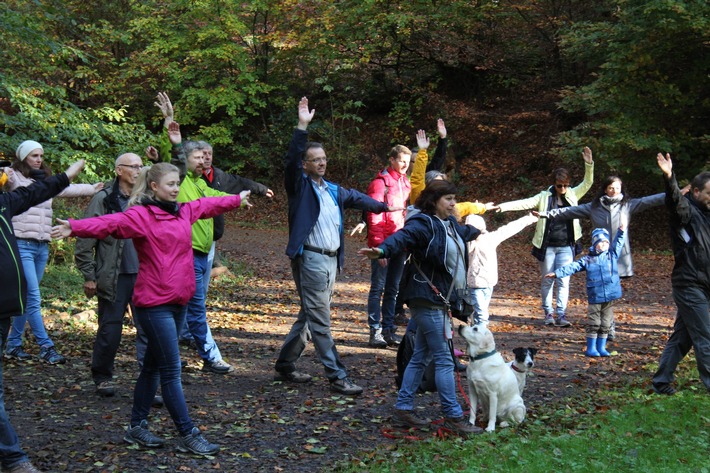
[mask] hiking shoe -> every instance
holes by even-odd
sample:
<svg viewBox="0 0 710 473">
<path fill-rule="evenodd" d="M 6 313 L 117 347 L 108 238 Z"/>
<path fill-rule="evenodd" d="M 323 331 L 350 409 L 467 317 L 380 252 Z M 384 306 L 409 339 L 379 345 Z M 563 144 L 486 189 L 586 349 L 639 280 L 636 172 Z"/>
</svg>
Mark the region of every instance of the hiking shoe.
<svg viewBox="0 0 710 473">
<path fill-rule="evenodd" d="M 363 388 L 353 383 L 350 379 L 346 377 L 331 382 L 331 390 L 342 394 L 349 395 L 358 395 L 363 392 Z"/>
<path fill-rule="evenodd" d="M 571 324 L 566 318 L 564 314 L 563 314 L 556 319 L 555 324 L 556 326 L 563 327 L 569 327 Z"/>
<path fill-rule="evenodd" d="M 30 354 L 26 353 L 22 348 L 23 347 L 17 346 L 19 347 L 8 348 L 4 354 L 5 358 L 10 359 L 14 359 L 20 361 L 27 361 L 33 358 Z"/>
<path fill-rule="evenodd" d="M 45 347 L 40 349 L 40 359 L 50 364 L 62 364 L 66 363 L 66 358 L 58 353 L 53 345 L 49 347 Z"/>
<path fill-rule="evenodd" d="M 485 430 L 477 426 L 471 424 L 466 417 L 462 416 L 463 417 L 455 418 L 447 417 L 444 422 L 443 427 L 459 435 L 463 436 L 467 436 L 479 434 L 483 433 Z"/>
<path fill-rule="evenodd" d="M 40 473 L 42 472 L 32 465 L 29 461 L 25 461 L 18 464 L 12 467 L 8 471 L 11 473 Z"/>
<path fill-rule="evenodd" d="M 178 439 L 177 449 L 182 452 L 190 452 L 197 455 L 212 455 L 218 452 L 220 449 L 219 445 L 213 444 L 207 441 L 202 435 L 200 431 L 197 427 L 193 427 L 191 433 Z"/>
<path fill-rule="evenodd" d="M 395 325 L 400 326 L 407 326 L 409 323 L 409 319 L 404 312 L 400 313 L 396 313 L 394 321 Z"/>
<path fill-rule="evenodd" d="M 555 325 L 555 321 L 554 317 L 552 313 L 550 313 L 545 315 L 544 324 L 547 325 Z"/>
<path fill-rule="evenodd" d="M 233 366 L 227 363 L 223 360 L 218 360 L 214 361 L 204 361 L 202 371 L 207 372 L 224 375 L 232 372 L 236 369 Z"/>
<path fill-rule="evenodd" d="M 147 420 L 142 420 L 138 426 L 130 427 L 128 428 L 123 440 L 130 444 L 138 444 L 145 447 L 161 447 L 165 444 L 165 440 L 162 439 L 151 433 L 147 428 Z"/>
<path fill-rule="evenodd" d="M 106 397 L 111 397 L 115 395 L 116 389 L 111 381 L 102 381 L 96 385 L 96 392 L 99 396 Z"/>
<path fill-rule="evenodd" d="M 312 377 L 306 373 L 302 373 L 296 371 L 289 373 L 285 373 L 277 372 L 274 378 L 275 381 L 279 381 L 297 383 L 306 383 L 311 381 Z"/>
<path fill-rule="evenodd" d="M 383 338 L 389 347 L 397 347 L 399 346 L 401 342 L 401 338 L 397 336 L 394 332 L 395 331 L 389 331 L 385 333 L 384 332 Z"/>
<path fill-rule="evenodd" d="M 420 428 L 425 427 L 430 425 L 431 421 L 427 419 L 423 419 L 415 415 L 412 410 L 395 409 L 394 413 L 392 417 L 392 422 L 393 426 L 397 427 L 412 428 Z"/>
<path fill-rule="evenodd" d="M 373 348 L 386 348 L 388 345 L 387 341 L 383 337 L 381 329 L 379 330 L 371 330 L 370 336 L 369 340 L 368 345 Z"/>
<path fill-rule="evenodd" d="M 666 395 L 673 395 L 677 392 L 676 391 L 670 384 L 666 383 L 653 383 L 652 386 L 653 391 L 657 394 Z"/>
</svg>

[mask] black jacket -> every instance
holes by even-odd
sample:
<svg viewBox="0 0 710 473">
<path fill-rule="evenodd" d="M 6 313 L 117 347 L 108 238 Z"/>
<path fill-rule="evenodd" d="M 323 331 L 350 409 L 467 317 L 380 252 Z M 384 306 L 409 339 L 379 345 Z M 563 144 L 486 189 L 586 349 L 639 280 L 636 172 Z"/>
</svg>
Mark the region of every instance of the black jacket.
<svg viewBox="0 0 710 473">
<path fill-rule="evenodd" d="M 23 314 L 26 308 L 27 296 L 27 287 L 20 255 L 12 224 L 12 217 L 22 213 L 30 208 L 55 196 L 70 184 L 65 172 L 43 180 L 39 180 L 27 187 L 20 187 L 9 193 L 0 193 L 0 269 L 0 319 L 3 319 Z"/>
<path fill-rule="evenodd" d="M 267 186 L 234 174 L 228 174 L 222 170 L 213 166 L 212 171 L 214 175 L 211 183 L 206 176 L 202 176 L 208 186 L 213 189 L 232 194 L 238 194 L 245 190 L 249 190 L 252 194 L 257 195 L 264 196 L 268 190 Z M 225 222 L 224 213 L 213 218 L 214 233 L 213 238 L 214 242 L 218 240 L 224 235 Z"/>
<path fill-rule="evenodd" d="M 706 289 L 710 289 L 710 211 L 699 206 L 692 197 L 692 191 L 683 196 L 680 191 L 674 173 L 670 179 L 665 179 L 666 195 L 666 203 L 670 216 L 670 225 L 672 245 L 675 261 L 671 279 L 674 287 L 693 286 L 700 286 Z"/>
</svg>

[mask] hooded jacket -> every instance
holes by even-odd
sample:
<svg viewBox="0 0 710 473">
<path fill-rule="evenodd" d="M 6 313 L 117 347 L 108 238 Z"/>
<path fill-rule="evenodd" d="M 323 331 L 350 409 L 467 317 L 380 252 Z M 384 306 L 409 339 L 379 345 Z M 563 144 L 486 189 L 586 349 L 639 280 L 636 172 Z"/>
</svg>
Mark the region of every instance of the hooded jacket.
<svg viewBox="0 0 710 473">
<path fill-rule="evenodd" d="M 134 290 L 133 301 L 136 307 L 152 307 L 168 304 L 186 305 L 194 294 L 196 287 L 192 246 L 193 224 L 200 219 L 208 219 L 216 215 L 241 206 L 241 199 L 239 195 L 230 195 L 220 198 L 201 198 L 180 205 L 176 216 L 154 205 L 136 205 L 123 212 L 80 220 L 70 220 L 73 236 L 101 239 L 111 236 L 115 238 L 132 238 L 138 255 L 139 269 Z"/>
<path fill-rule="evenodd" d="M 371 198 L 384 203 L 392 207 L 400 207 L 406 209 L 411 189 L 411 185 L 407 176 L 396 171 L 390 167 L 377 174 L 377 176 L 369 185 L 367 193 Z M 368 247 L 378 246 L 389 236 L 404 226 L 406 210 L 393 212 L 375 213 L 366 213 L 368 232 Z"/>
<path fill-rule="evenodd" d="M 619 228 L 608 250 L 598 254 L 594 247 L 590 248 L 589 254 L 569 264 L 555 270 L 555 277 L 561 278 L 569 276 L 580 271 L 586 271 L 586 285 L 588 301 L 591 305 L 605 303 L 618 299 L 623 295 L 617 265 L 618 257 L 623 247 L 626 236 L 624 231 Z"/>
<path fill-rule="evenodd" d="M 453 276 L 446 264 L 447 252 L 446 227 L 439 218 L 421 212 L 410 217 L 403 228 L 386 239 L 379 247 L 384 252 L 380 258 L 387 258 L 404 251 L 409 251 L 412 260 L 416 262 L 424 273 L 444 297 L 449 293 L 449 289 L 453 281 Z M 420 305 L 444 306 L 442 298 L 438 297 L 413 264 L 408 264 L 404 275 L 403 300 L 409 304 Z M 448 221 L 465 243 L 479 237 L 481 232 L 473 226 L 467 225 L 459 225 L 454 216 L 449 216 Z M 459 296 L 455 290 L 451 291 L 450 302 L 452 306 L 456 305 Z M 467 258 L 463 257 L 464 262 L 467 267 Z"/>
<path fill-rule="evenodd" d="M 0 318 L 5 319 L 25 312 L 27 299 L 27 287 L 20 255 L 15 236 L 12 220 L 15 215 L 21 214 L 36 205 L 51 199 L 70 184 L 65 172 L 25 186 L 18 187 L 12 192 L 0 192 L 0 265 L 1 269 L 0 276 Z"/>
</svg>

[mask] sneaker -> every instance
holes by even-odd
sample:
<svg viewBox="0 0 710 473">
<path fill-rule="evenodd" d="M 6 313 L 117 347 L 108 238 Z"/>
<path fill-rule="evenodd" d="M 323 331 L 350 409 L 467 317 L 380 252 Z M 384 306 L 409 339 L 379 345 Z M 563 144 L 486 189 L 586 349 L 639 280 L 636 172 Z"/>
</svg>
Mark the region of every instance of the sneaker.
<svg viewBox="0 0 710 473">
<path fill-rule="evenodd" d="M 162 439 L 151 433 L 147 428 L 147 420 L 142 420 L 138 426 L 130 427 L 128 428 L 123 440 L 130 444 L 138 444 L 145 447 L 161 447 L 165 444 L 165 440 Z"/>
<path fill-rule="evenodd" d="M 18 347 L 10 348 L 7 349 L 4 354 L 4 357 L 8 359 L 14 359 L 20 361 L 27 361 L 32 359 L 32 355 L 25 352 L 19 345 Z"/>
<path fill-rule="evenodd" d="M 162 408 L 164 404 L 163 397 L 160 395 L 155 395 L 151 404 L 151 407 L 156 408 Z"/>
<path fill-rule="evenodd" d="M 400 326 L 407 326 L 409 323 L 409 319 L 404 312 L 400 313 L 396 313 L 394 321 L 395 325 Z"/>
<path fill-rule="evenodd" d="M 676 391 L 670 384 L 666 383 L 653 383 L 652 386 L 653 391 L 657 394 L 666 395 L 673 395 L 677 392 Z"/>
<path fill-rule="evenodd" d="M 556 319 L 555 324 L 556 326 L 563 327 L 567 327 L 571 326 L 571 324 L 566 318 L 564 314 L 563 314 Z"/>
<path fill-rule="evenodd" d="M 412 428 L 419 428 L 428 426 L 432 422 L 428 419 L 423 419 L 415 415 L 412 410 L 395 409 L 395 411 L 392 417 L 392 422 L 393 426 L 397 427 Z"/>
<path fill-rule="evenodd" d="M 25 461 L 18 464 L 8 470 L 11 473 L 40 473 L 42 472 L 32 465 L 29 461 Z"/>
<path fill-rule="evenodd" d="M 111 397 L 115 395 L 116 389 L 111 381 L 102 381 L 96 385 L 96 392 L 99 396 L 106 397 Z"/>
<path fill-rule="evenodd" d="M 443 427 L 459 435 L 463 436 L 467 436 L 484 433 L 484 429 L 474 425 L 470 424 L 467 418 L 463 417 L 455 418 L 447 417 L 444 422 Z"/>
<path fill-rule="evenodd" d="M 376 330 L 371 330 L 368 345 L 373 348 L 386 348 L 388 345 L 387 341 L 384 338 L 382 334 L 382 329 Z"/>
<path fill-rule="evenodd" d="M 50 364 L 62 364 L 66 363 L 66 359 L 63 355 L 58 354 L 53 345 L 49 347 L 41 348 L 40 351 L 40 359 Z"/>
<path fill-rule="evenodd" d="M 554 317 L 552 313 L 549 313 L 545 315 L 544 324 L 547 325 L 555 325 L 555 321 Z"/>
<path fill-rule="evenodd" d="M 302 373 L 296 371 L 289 373 L 285 373 L 277 372 L 273 379 L 276 381 L 288 382 L 297 383 L 306 383 L 311 381 L 312 377 L 306 373 Z"/>
<path fill-rule="evenodd" d="M 182 452 L 190 452 L 197 455 L 212 455 L 216 453 L 220 450 L 220 447 L 207 441 L 202 435 L 200 431 L 197 427 L 193 427 L 191 433 L 178 439 L 177 449 Z"/>
<path fill-rule="evenodd" d="M 212 362 L 208 361 L 204 361 L 202 371 L 207 372 L 224 375 L 235 371 L 234 367 L 223 360 L 217 360 Z"/>
<path fill-rule="evenodd" d="M 385 333 L 384 332 L 383 338 L 389 347 L 397 347 L 399 346 L 401 342 L 401 338 L 397 336 L 394 332 L 395 331 L 389 331 Z"/>
<path fill-rule="evenodd" d="M 349 395 L 358 395 L 363 392 L 363 388 L 353 383 L 350 379 L 346 377 L 331 382 L 331 390 L 342 394 Z"/>
</svg>

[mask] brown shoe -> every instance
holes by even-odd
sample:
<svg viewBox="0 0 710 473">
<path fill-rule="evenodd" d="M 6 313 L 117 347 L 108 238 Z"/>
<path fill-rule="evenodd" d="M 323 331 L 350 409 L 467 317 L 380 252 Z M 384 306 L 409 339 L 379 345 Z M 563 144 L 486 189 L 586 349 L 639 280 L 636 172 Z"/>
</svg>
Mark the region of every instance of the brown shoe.
<svg viewBox="0 0 710 473">
<path fill-rule="evenodd" d="M 32 465 L 29 461 L 25 461 L 18 464 L 9 469 L 9 473 L 40 473 L 42 472 Z"/>
<path fill-rule="evenodd" d="M 289 373 L 285 373 L 277 372 L 274 377 L 274 380 L 277 381 L 297 383 L 307 383 L 311 381 L 312 377 L 306 373 L 302 373 L 296 371 Z"/>
<path fill-rule="evenodd" d="M 484 429 L 474 425 L 470 424 L 466 417 L 463 416 L 458 418 L 453 418 L 447 417 L 444 422 L 443 427 L 459 435 L 463 436 L 467 436 L 479 434 L 483 433 Z"/>
<path fill-rule="evenodd" d="M 392 422 L 393 426 L 397 427 L 410 428 L 420 428 L 425 427 L 430 425 L 431 421 L 428 419 L 423 419 L 415 415 L 412 410 L 407 410 L 395 409 L 394 413 L 392 417 Z"/>
</svg>

